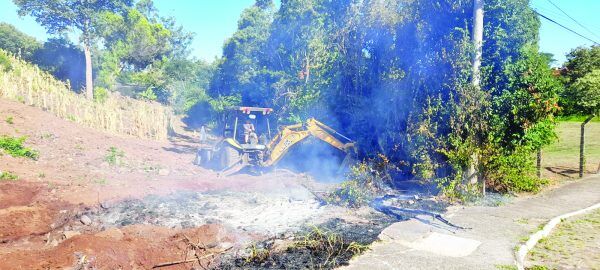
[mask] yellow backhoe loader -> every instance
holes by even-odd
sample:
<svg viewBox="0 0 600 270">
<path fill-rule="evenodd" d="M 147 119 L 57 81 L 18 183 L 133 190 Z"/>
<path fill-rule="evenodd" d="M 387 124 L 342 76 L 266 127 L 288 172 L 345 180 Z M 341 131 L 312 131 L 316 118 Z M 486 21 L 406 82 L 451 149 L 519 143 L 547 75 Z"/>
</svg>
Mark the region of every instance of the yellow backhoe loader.
<svg viewBox="0 0 600 270">
<path fill-rule="evenodd" d="M 196 155 L 195 164 L 201 166 L 216 169 L 226 176 L 235 173 L 247 167 L 251 167 L 255 169 L 270 167 L 278 163 L 292 147 L 310 137 L 319 139 L 338 149 L 346 154 L 341 168 L 347 167 L 353 160 L 357 152 L 355 142 L 324 124 L 312 118 L 308 119 L 305 123 L 283 126 L 272 136 L 271 127 L 269 117 L 274 110 L 270 108 L 248 107 L 235 107 L 227 110 L 224 119 L 223 136 L 215 142 L 203 146 L 199 148 Z"/>
</svg>

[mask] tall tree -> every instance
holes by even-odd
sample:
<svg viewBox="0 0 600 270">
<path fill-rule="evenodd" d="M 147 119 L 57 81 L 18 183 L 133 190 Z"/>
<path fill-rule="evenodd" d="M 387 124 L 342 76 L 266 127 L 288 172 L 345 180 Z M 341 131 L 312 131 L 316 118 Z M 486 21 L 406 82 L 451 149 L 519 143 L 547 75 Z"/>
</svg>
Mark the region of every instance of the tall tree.
<svg viewBox="0 0 600 270">
<path fill-rule="evenodd" d="M 91 50 L 97 37 L 96 35 L 97 19 L 99 14 L 106 11 L 113 12 L 121 11 L 125 7 L 132 5 L 132 0 L 12 0 L 19 8 L 18 12 L 20 16 L 29 15 L 34 17 L 38 23 L 44 26 L 49 34 L 58 34 L 66 32 L 70 32 L 79 31 L 79 37 L 84 49 L 86 66 L 86 96 L 91 99 L 93 96 L 93 85 L 92 62 Z"/>
<path fill-rule="evenodd" d="M 269 36 L 269 31 L 273 18 L 273 5 L 272 1 L 264 0 L 259 0 L 252 6 L 243 11 L 238 22 L 238 30 L 225 43 L 223 49 L 223 58 L 218 67 L 216 76 L 213 81 L 211 92 L 215 95 L 229 96 L 238 95 L 242 97 L 244 103 L 249 104 L 266 106 L 269 95 L 264 91 L 268 90 L 263 83 L 261 74 L 265 72 L 264 67 L 267 51 L 265 48 L 265 43 Z"/>
</svg>

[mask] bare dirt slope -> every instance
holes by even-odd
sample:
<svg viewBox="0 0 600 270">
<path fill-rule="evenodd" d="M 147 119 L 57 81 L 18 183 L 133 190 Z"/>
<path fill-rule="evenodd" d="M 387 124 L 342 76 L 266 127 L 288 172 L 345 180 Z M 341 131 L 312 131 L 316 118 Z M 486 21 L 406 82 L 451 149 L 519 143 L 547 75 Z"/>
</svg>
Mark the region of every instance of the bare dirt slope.
<svg viewBox="0 0 600 270">
<path fill-rule="evenodd" d="M 170 228 L 150 223 L 112 226 L 94 219 L 111 213 L 106 210 L 111 204 L 152 195 L 163 195 L 181 192 L 229 192 L 229 208 L 236 208 L 236 192 L 264 194 L 249 199 L 253 204 L 252 212 L 263 213 L 271 221 L 274 215 L 286 215 L 261 210 L 261 200 L 271 203 L 275 195 L 282 194 L 292 198 L 296 196 L 298 201 L 277 199 L 282 208 L 296 207 L 310 211 L 313 204 L 300 205 L 308 199 L 304 187 L 299 184 L 297 175 L 273 173 L 260 178 L 244 175 L 221 179 L 213 172 L 192 165 L 195 148 L 193 138 L 175 134 L 170 141 L 159 142 L 106 134 L 56 117 L 39 109 L 14 102 L 0 99 L 0 135 L 27 136 L 26 145 L 39 151 L 39 160 L 14 158 L 6 154 L 0 155 L 0 171 L 8 171 L 20 177 L 18 181 L 0 181 L 0 269 L 56 269 L 90 263 L 100 265 L 102 269 L 147 269 L 160 262 L 185 259 L 190 251 L 190 242 L 210 244 L 199 253 L 208 253 L 220 247 L 209 243 L 233 242 L 242 235 L 230 233 L 233 228 L 215 222 L 190 226 L 175 225 Z M 124 154 L 115 166 L 105 161 L 111 147 Z M 239 219 L 244 215 L 238 210 L 224 215 L 244 226 Z M 272 225 L 285 227 L 301 218 L 296 211 L 287 223 Z M 148 216 L 163 206 L 160 202 L 147 207 Z M 209 202 L 201 206 L 217 212 L 237 209 L 218 209 Z M 90 216 L 91 224 L 83 225 L 82 215 Z M 169 269 L 190 269 L 183 264 Z M 184 213 L 183 219 L 192 218 L 192 213 Z M 165 209 L 175 214 L 180 209 Z M 128 213 L 119 217 L 132 219 Z M 246 237 L 252 237 L 253 232 L 248 231 Z M 4 121 L 11 116 L 12 121 Z"/>
</svg>

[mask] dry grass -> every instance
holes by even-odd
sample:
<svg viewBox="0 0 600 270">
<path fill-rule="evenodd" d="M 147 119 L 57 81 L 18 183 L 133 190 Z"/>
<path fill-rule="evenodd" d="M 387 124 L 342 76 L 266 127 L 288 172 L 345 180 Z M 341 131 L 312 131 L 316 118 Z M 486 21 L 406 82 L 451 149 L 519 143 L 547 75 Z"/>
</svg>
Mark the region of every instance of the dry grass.
<svg viewBox="0 0 600 270">
<path fill-rule="evenodd" d="M 167 140 L 172 114 L 170 109 L 158 103 L 141 101 L 116 95 L 111 95 L 102 103 L 87 99 L 82 95 L 74 93 L 68 85 L 56 79 L 51 75 L 35 66 L 9 55 L 10 65 L 8 69 L 0 69 L 0 97 L 13 100 L 44 109 L 62 118 L 93 128 L 102 130 L 114 134 L 130 135 L 142 138 L 158 140 Z M 5 52 L 0 50 L 0 54 L 6 54 Z"/>
</svg>

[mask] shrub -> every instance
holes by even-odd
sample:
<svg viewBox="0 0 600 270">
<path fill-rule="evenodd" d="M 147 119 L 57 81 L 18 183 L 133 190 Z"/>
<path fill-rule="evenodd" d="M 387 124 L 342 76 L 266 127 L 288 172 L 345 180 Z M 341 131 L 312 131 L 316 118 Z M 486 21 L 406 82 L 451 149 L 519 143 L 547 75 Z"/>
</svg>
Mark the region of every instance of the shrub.
<svg viewBox="0 0 600 270">
<path fill-rule="evenodd" d="M 95 87 L 94 89 L 93 96 L 94 100 L 100 103 L 104 103 L 108 98 L 108 91 L 106 88 L 102 87 Z"/>
<path fill-rule="evenodd" d="M 538 192 L 538 190 L 549 182 L 545 179 L 538 179 L 535 174 L 536 170 L 534 163 L 534 159 L 528 151 L 518 149 L 511 154 L 501 155 L 496 155 L 491 158 L 488 165 L 487 178 L 490 185 L 489 186 L 501 192 Z"/>
<path fill-rule="evenodd" d="M 26 137 L 22 137 L 18 138 L 6 136 L 0 136 L 0 149 L 4 150 L 8 154 L 14 157 L 26 157 L 32 159 L 37 160 L 39 154 L 38 152 L 27 147 L 23 146 L 23 143 L 26 139 Z"/>
<path fill-rule="evenodd" d="M 337 204 L 349 207 L 359 207 L 366 204 L 379 192 L 386 188 L 391 179 L 389 172 L 391 166 L 387 157 L 379 153 L 378 157 L 367 161 L 363 161 L 351 167 L 346 181 L 342 182 L 339 187 L 328 195 L 326 199 L 328 203 Z"/>
</svg>

